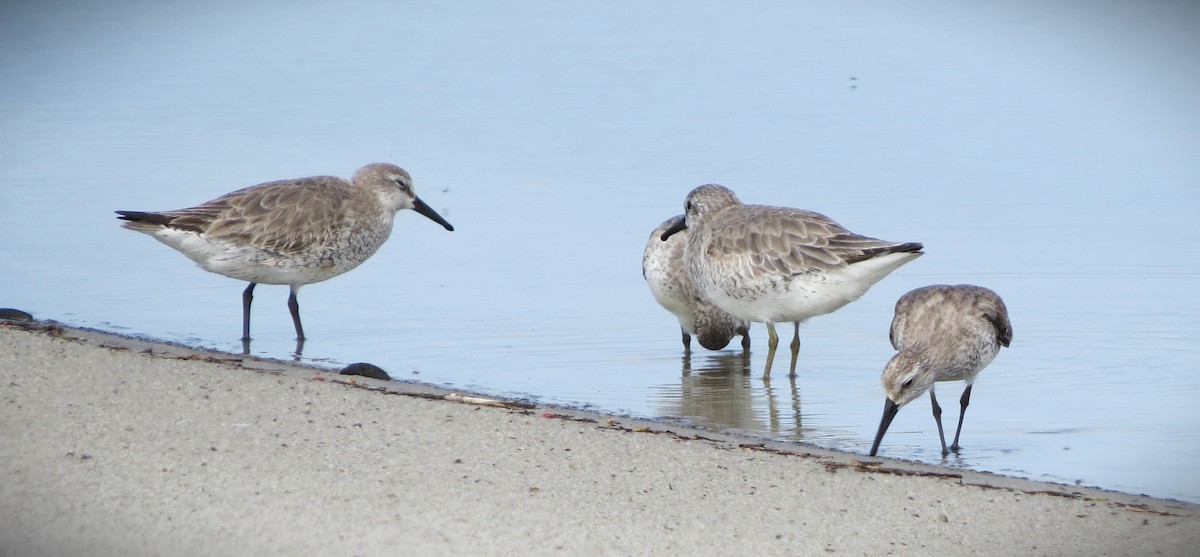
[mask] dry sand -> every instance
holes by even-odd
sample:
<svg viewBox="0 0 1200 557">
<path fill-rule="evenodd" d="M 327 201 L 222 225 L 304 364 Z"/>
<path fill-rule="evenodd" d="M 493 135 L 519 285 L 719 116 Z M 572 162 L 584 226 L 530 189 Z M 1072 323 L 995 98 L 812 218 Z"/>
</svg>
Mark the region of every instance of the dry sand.
<svg viewBox="0 0 1200 557">
<path fill-rule="evenodd" d="M 0 323 L 0 555 L 500 555 L 934 555 L 1196 555 L 1200 544 L 1200 506 L 1102 491 L 1027 481 L 790 445 L 749 446 L 748 440 L 550 407 L 493 407 L 443 400 L 445 393 L 429 387 L 348 377 L 288 363 L 201 351 L 52 325 Z"/>
</svg>

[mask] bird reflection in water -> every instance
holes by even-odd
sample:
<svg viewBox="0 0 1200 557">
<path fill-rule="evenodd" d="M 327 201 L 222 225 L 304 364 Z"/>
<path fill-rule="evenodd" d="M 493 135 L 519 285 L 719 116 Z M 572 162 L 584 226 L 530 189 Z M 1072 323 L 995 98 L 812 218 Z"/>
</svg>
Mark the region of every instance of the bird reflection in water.
<svg viewBox="0 0 1200 557">
<path fill-rule="evenodd" d="M 787 388 L 780 388 L 769 380 L 751 376 L 751 359 L 748 351 L 723 351 L 715 354 L 684 355 L 681 359 L 682 363 L 678 406 L 667 404 L 667 413 L 689 419 L 696 425 L 711 429 L 756 432 L 767 431 L 770 436 L 792 440 L 802 438 L 801 426 L 800 397 L 795 377 L 788 378 Z"/>
</svg>

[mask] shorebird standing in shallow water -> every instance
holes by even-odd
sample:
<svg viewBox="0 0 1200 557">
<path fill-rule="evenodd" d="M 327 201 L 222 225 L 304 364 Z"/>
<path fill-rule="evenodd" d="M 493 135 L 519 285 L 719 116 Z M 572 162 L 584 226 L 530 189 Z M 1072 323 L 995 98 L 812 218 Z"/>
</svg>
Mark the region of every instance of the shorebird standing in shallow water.
<svg viewBox="0 0 1200 557">
<path fill-rule="evenodd" d="M 299 343 L 305 338 L 300 319 L 297 292 L 301 286 L 326 280 L 355 268 L 375 253 L 390 235 L 395 214 L 402 209 L 412 209 L 452 231 L 452 226 L 416 196 L 409 173 L 395 165 L 375 162 L 358 169 L 350 182 L 335 176 L 319 176 L 269 182 L 241 189 L 194 207 L 165 212 L 117 211 L 128 229 L 147 234 L 191 258 L 205 270 L 250 283 L 243 293 L 243 343 L 249 342 L 250 308 L 256 284 L 290 285 L 288 305 Z"/>
<path fill-rule="evenodd" d="M 721 185 L 709 184 L 694 189 L 688 194 L 685 204 L 685 219 L 662 233 L 663 240 L 684 229 L 689 231 L 684 257 L 688 272 L 700 292 L 717 307 L 742 320 L 765 323 L 769 334 L 768 351 L 764 377 L 769 377 L 778 341 L 775 323 L 793 322 L 795 327 L 791 348 L 790 376 L 794 376 L 799 347 L 798 327 L 801 322 L 813 316 L 830 313 L 859 298 L 874 284 L 902 265 L 921 255 L 922 244 L 914 242 L 890 242 L 855 234 L 824 215 L 802 209 L 742 204 L 733 192 Z"/>
<path fill-rule="evenodd" d="M 657 302 L 674 315 L 679 321 L 685 353 L 690 353 L 691 336 L 695 335 L 702 346 L 710 350 L 722 350 L 735 335 L 741 335 L 743 351 L 750 349 L 749 323 L 737 319 L 713 305 L 701 296 L 685 269 L 683 261 L 683 254 L 687 236 L 686 230 L 674 235 L 666 241 L 661 240 L 661 234 L 685 218 L 682 214 L 663 221 L 651 234 L 644 249 L 642 265 L 643 276 Z"/>
<path fill-rule="evenodd" d="M 986 288 L 970 285 L 933 285 L 913 290 L 898 299 L 890 332 L 891 343 L 897 352 L 884 367 L 882 382 L 886 397 L 882 419 L 870 452 L 874 457 L 882 439 L 899 408 L 915 399 L 928 389 L 944 457 L 951 451 L 959 452 L 959 438 L 974 379 L 994 358 L 1002 347 L 1008 347 L 1012 337 L 1012 328 L 1004 302 L 996 293 Z M 941 421 L 941 410 L 934 392 L 934 382 L 962 380 L 967 384 L 960 398 L 960 416 L 952 444 L 947 449 Z"/>
</svg>

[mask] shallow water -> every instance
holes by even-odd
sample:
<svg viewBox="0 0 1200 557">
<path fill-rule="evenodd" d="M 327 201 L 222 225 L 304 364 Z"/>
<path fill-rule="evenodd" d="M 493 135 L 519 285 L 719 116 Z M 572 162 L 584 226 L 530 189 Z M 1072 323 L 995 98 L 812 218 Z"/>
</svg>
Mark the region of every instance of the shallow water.
<svg viewBox="0 0 1200 557">
<path fill-rule="evenodd" d="M 392 239 L 362 268 L 300 292 L 308 340 L 301 357 L 322 366 L 371 361 L 400 378 L 867 452 L 884 402 L 878 375 L 892 351 L 886 336 L 895 299 L 918 285 L 967 282 L 988 286 L 1005 297 L 1015 338 L 976 383 L 956 466 L 1200 502 L 1200 404 L 1200 306 L 1195 215 L 1200 213 L 1200 72 L 1190 63 L 1200 51 L 1195 10 L 1167 3 L 1101 10 L 1091 4 L 763 3 L 610 3 L 587 7 L 522 1 L 481 7 L 427 2 L 296 5 L 271 2 L 183 7 L 151 3 L 28 3 L 0 8 L 0 273 L 0 303 L 62 322 L 239 352 L 241 283 L 204 272 L 164 245 L 120 228 L 112 211 L 179 209 L 256 182 L 318 174 L 348 175 L 362 163 L 394 161 L 413 173 L 419 195 L 457 228 L 450 233 L 410 211 L 399 215 Z M 735 348 L 683 357 L 676 321 L 654 303 L 640 276 L 641 247 L 656 224 L 681 210 L 686 191 L 706 181 L 726 184 L 746 202 L 804 207 L 826 213 L 857 232 L 891 240 L 925 242 L 927 255 L 893 273 L 859 301 L 804 325 L 798 379 L 786 379 L 786 352 L 777 359 L 775 379 L 763 382 L 766 330 L 755 324 L 749 363 Z M 882 455 L 943 462 L 925 398 L 900 411 L 881 448 Z M 256 290 L 253 354 L 287 358 L 295 350 L 283 286 Z M 957 418 L 958 383 L 940 385 L 948 424 Z"/>
</svg>

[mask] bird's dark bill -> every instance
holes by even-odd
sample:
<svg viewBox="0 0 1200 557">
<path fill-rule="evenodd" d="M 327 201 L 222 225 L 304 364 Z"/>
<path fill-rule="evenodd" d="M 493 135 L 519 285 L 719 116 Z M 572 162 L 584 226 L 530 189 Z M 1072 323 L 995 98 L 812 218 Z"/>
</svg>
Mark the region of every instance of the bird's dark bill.
<svg viewBox="0 0 1200 557">
<path fill-rule="evenodd" d="M 876 456 L 877 451 L 882 439 L 891 423 L 898 411 L 899 406 L 890 399 L 885 399 L 885 403 L 880 425 L 870 451 L 870 456 Z"/>
<path fill-rule="evenodd" d="M 660 240 L 665 241 L 671 236 L 687 228 L 686 221 L 685 219 L 680 219 L 678 222 L 669 228 L 660 236 Z"/>
<path fill-rule="evenodd" d="M 435 211 L 420 199 L 416 198 L 414 201 L 414 210 L 420 214 L 442 225 L 446 229 L 450 231 L 454 230 L 453 226 L 444 219 Z"/>
</svg>

